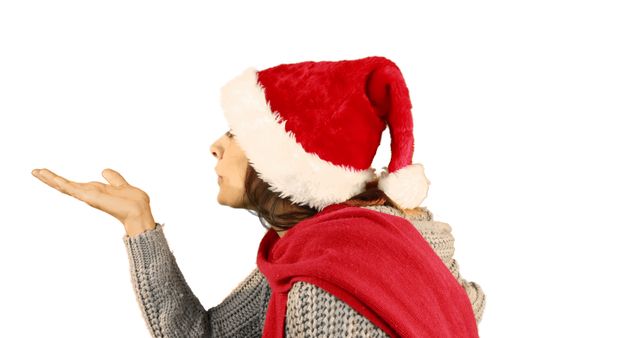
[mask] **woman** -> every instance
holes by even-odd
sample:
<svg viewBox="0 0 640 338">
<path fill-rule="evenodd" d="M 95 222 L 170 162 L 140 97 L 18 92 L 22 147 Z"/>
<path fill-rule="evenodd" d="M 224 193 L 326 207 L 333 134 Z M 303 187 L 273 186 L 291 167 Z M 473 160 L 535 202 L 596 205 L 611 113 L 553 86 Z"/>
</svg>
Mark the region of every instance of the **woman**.
<svg viewBox="0 0 640 338">
<path fill-rule="evenodd" d="M 108 185 L 98 182 L 80 183 L 69 181 L 45 169 L 33 173 L 45 183 L 112 215 L 124 224 L 126 234 L 123 238 L 129 255 L 133 284 L 146 322 L 153 337 L 297 337 L 301 336 L 370 337 L 476 337 L 485 302 L 484 294 L 478 284 L 464 280 L 453 257 L 453 238 L 448 224 L 432 220 L 432 214 L 419 204 L 426 198 L 429 183 L 420 164 L 412 164 L 413 144 L 411 106 L 406 86 L 397 65 L 382 56 L 362 59 L 284 64 L 260 71 L 250 68 L 224 86 L 221 99 L 225 116 L 232 129 L 211 145 L 211 152 L 218 160 L 219 204 L 247 210 L 256 215 L 268 230 L 258 248 L 257 267 L 218 306 L 205 310 L 185 282 L 163 234 L 164 224 L 156 223 L 151 213 L 148 194 L 130 184 L 118 173 L 110 169 L 102 171 Z M 379 177 L 370 166 L 387 123 L 392 141 L 392 159 Z"/>
</svg>

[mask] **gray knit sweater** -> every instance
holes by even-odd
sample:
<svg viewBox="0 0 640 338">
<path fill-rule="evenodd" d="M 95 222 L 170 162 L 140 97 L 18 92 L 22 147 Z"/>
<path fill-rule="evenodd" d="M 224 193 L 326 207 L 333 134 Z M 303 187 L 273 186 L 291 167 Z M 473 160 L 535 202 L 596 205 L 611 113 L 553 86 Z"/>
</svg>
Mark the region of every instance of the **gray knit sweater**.
<svg viewBox="0 0 640 338">
<path fill-rule="evenodd" d="M 156 228 L 131 237 L 126 234 L 123 238 L 129 258 L 131 279 L 142 314 L 152 337 L 261 337 L 271 289 L 263 274 L 256 268 L 219 304 L 209 309 L 205 309 L 191 290 L 184 278 L 169 247 L 163 232 L 164 224 L 156 223 Z M 286 337 L 389 337 L 386 333 L 339 299 L 315 285 L 300 281 L 294 284 L 288 295 L 285 330 Z M 367 206 L 366 208 L 407 218 L 414 224 L 466 291 L 470 299 L 477 322 L 481 320 L 485 304 L 485 294 L 477 283 L 462 278 L 454 255 L 454 241 L 449 224 L 432 220 L 432 215 L 404 216 L 396 209 L 385 206 Z"/>
</svg>

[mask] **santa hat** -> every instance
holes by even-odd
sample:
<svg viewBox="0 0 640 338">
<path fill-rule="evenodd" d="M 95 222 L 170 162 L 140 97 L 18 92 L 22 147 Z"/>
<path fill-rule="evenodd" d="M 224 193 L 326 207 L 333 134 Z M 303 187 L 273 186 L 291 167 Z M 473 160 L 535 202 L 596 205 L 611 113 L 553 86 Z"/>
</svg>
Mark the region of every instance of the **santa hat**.
<svg viewBox="0 0 640 338">
<path fill-rule="evenodd" d="M 221 91 L 221 103 L 224 114 L 235 140 L 244 151 L 250 163 L 260 178 L 269 184 L 271 190 L 299 205 L 306 205 L 321 210 L 328 205 L 343 202 L 365 190 L 366 183 L 376 179 L 375 170 L 371 166 L 384 130 L 389 124 L 391 143 L 391 160 L 379 177 L 378 187 L 401 208 L 413 208 L 419 206 L 426 197 L 430 183 L 421 164 L 412 162 L 414 148 L 413 125 L 409 92 L 400 70 L 395 63 L 384 57 L 372 56 L 355 60 L 327 61 L 310 61 L 280 65 L 259 71 L 251 67 L 224 85 Z"/>
</svg>

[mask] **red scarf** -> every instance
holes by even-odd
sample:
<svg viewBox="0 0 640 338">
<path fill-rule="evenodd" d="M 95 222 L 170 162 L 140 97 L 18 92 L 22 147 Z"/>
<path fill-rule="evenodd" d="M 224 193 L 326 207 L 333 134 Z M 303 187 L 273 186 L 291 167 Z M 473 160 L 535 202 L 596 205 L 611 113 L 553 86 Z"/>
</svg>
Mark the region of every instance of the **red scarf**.
<svg viewBox="0 0 640 338">
<path fill-rule="evenodd" d="M 284 338 L 284 331 L 288 293 L 294 282 L 303 281 L 316 285 L 342 300 L 392 337 L 479 337 L 472 306 L 466 292 L 412 223 L 405 218 L 340 203 L 328 206 L 315 215 L 298 223 L 281 238 L 273 229 L 268 230 L 260 244 L 257 257 L 257 266 L 269 282 L 272 292 L 267 311 L 263 333 L 263 337 Z"/>
</svg>

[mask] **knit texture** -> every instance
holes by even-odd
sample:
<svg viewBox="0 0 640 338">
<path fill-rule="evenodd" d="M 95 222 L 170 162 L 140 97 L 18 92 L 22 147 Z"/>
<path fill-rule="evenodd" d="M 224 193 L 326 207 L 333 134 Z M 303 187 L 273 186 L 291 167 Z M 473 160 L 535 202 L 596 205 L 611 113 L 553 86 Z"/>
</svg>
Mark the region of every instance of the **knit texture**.
<svg viewBox="0 0 640 338">
<path fill-rule="evenodd" d="M 124 235 L 123 240 L 126 247 L 130 264 L 131 279 L 142 314 L 152 337 L 261 337 L 271 290 L 263 274 L 256 268 L 219 304 L 207 310 L 203 307 L 186 282 L 164 235 L 163 224 L 156 223 L 156 228 L 131 237 Z M 389 337 L 384 332 L 348 305 L 315 285 L 304 282 L 296 282 L 288 293 L 285 337 Z M 480 286 L 461 277 L 458 264 L 454 258 L 454 239 L 451 233 L 451 227 L 446 223 L 433 221 L 430 213 L 423 215 L 402 215 L 400 211 L 386 206 L 366 206 L 370 209 L 407 218 L 430 244 L 468 294 L 477 322 L 481 320 L 485 305 L 485 295 Z"/>
</svg>

